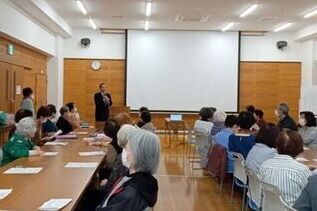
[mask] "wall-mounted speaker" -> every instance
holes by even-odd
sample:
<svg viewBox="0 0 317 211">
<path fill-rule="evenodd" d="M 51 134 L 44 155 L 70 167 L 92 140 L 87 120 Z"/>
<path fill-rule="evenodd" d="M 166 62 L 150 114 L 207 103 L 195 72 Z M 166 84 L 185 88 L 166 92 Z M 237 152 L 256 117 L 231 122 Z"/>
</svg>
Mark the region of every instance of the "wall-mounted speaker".
<svg viewBox="0 0 317 211">
<path fill-rule="evenodd" d="M 90 45 L 91 41 L 89 38 L 82 38 L 80 42 L 83 47 L 88 47 Z"/>
</svg>

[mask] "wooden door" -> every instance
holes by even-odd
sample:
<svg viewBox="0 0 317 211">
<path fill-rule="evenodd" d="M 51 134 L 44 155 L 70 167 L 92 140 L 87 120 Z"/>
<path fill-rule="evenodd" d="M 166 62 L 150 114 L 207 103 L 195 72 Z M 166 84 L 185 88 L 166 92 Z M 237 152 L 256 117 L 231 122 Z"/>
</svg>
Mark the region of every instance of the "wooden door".
<svg viewBox="0 0 317 211">
<path fill-rule="evenodd" d="M 9 64 L 2 62 L 0 62 L 0 76 L 1 74 L 0 81 L 0 110 L 3 111 L 7 112 L 11 112 L 11 103 L 10 101 L 11 97 L 10 92 L 11 94 L 11 87 L 10 85 L 11 81 L 10 74 L 11 68 Z"/>
<path fill-rule="evenodd" d="M 37 106 L 37 110 L 40 106 L 45 106 L 47 103 L 47 75 L 43 74 L 36 74 L 35 92 L 36 93 L 35 97 L 35 101 Z"/>
<path fill-rule="evenodd" d="M 20 109 L 20 104 L 23 99 L 22 89 L 23 85 L 23 75 L 24 67 L 13 65 L 11 65 L 11 82 L 12 80 L 11 87 L 12 87 L 11 89 L 12 97 L 11 95 L 12 108 L 12 112 L 15 113 L 16 113 L 16 111 Z"/>
</svg>

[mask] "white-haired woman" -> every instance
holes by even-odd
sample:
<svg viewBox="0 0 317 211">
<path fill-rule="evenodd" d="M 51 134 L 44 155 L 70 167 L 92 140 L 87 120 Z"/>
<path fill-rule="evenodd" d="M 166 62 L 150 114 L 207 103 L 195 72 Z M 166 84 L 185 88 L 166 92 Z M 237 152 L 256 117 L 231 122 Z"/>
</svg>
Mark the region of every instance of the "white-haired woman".
<svg viewBox="0 0 317 211">
<path fill-rule="evenodd" d="M 114 210 L 126 211 L 130 210 L 137 211 L 142 211 L 148 207 L 153 207 L 157 201 L 158 187 L 157 180 L 152 176 L 158 168 L 160 156 L 160 142 L 158 137 L 153 133 L 143 130 L 135 130 L 128 138 L 128 142 L 122 153 L 122 159 L 123 165 L 127 167 L 129 170 L 130 175 L 118 180 L 116 184 L 102 202 L 96 209 L 97 211 Z"/>
<path fill-rule="evenodd" d="M 214 125 L 211 130 L 210 135 L 213 136 L 215 135 L 223 129 L 226 128 L 224 124 L 225 121 L 227 116 L 225 112 L 221 111 L 217 111 L 214 113 L 213 120 Z"/>
<path fill-rule="evenodd" d="M 16 130 L 12 137 L 8 140 L 3 147 L 3 159 L 1 164 L 4 165 L 15 160 L 16 159 L 21 157 L 25 157 L 38 155 L 42 155 L 44 152 L 37 146 L 32 142 L 32 138 L 33 138 L 35 134 L 37 129 L 35 120 L 31 117 L 27 117 L 20 120 L 16 127 Z"/>
</svg>

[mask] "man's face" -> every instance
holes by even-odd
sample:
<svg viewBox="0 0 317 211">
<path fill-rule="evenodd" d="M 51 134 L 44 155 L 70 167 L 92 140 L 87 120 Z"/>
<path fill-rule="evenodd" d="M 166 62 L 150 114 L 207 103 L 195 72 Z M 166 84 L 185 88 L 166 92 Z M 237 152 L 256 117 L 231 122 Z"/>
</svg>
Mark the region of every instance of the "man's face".
<svg viewBox="0 0 317 211">
<path fill-rule="evenodd" d="M 104 84 L 100 87 L 100 91 L 104 93 L 105 91 L 106 93 L 106 85 Z"/>
</svg>

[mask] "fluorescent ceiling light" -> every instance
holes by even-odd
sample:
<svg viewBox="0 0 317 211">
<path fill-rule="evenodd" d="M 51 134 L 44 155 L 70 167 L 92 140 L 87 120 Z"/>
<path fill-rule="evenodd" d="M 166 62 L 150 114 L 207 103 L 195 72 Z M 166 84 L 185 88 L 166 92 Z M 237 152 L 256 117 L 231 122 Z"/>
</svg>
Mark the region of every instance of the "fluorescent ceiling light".
<svg viewBox="0 0 317 211">
<path fill-rule="evenodd" d="M 86 10 L 85 6 L 84 6 L 82 1 L 77 0 L 76 2 L 82 13 L 85 15 L 87 14 L 87 10 Z"/>
<path fill-rule="evenodd" d="M 305 15 L 304 16 L 305 20 L 307 18 L 309 18 L 313 16 L 317 15 L 317 9 L 314 10 L 310 12 Z"/>
<path fill-rule="evenodd" d="M 293 24 L 291 23 L 287 23 L 285 24 L 284 24 L 279 27 L 275 29 L 274 28 L 274 32 L 278 32 L 287 28 L 291 26 Z"/>
<path fill-rule="evenodd" d="M 89 19 L 90 24 L 93 29 L 96 29 L 97 27 L 94 21 L 90 18 Z"/>
<path fill-rule="evenodd" d="M 148 20 L 145 21 L 144 30 L 147 31 L 148 31 L 150 26 L 150 24 Z"/>
<path fill-rule="evenodd" d="M 234 24 L 234 22 L 231 22 L 227 24 L 222 30 L 222 31 L 226 31 L 231 28 Z"/>
<path fill-rule="evenodd" d="M 151 2 L 146 2 L 146 8 L 145 13 L 146 17 L 152 16 L 151 15 Z"/>
<path fill-rule="evenodd" d="M 258 4 L 254 4 L 248 8 L 242 13 L 241 13 L 240 17 L 242 18 L 248 15 L 254 11 L 258 6 Z"/>
</svg>

